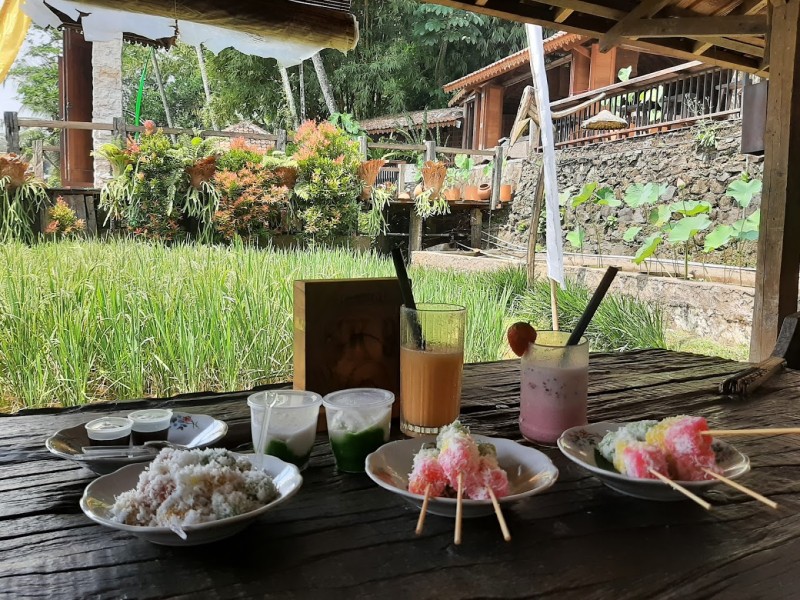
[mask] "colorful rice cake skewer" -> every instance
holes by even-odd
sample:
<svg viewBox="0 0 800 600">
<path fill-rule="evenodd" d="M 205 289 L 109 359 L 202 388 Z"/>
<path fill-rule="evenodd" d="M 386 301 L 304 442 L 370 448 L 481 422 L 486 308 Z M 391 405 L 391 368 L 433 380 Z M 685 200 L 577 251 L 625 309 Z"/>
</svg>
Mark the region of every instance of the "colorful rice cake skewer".
<svg viewBox="0 0 800 600">
<path fill-rule="evenodd" d="M 711 438 L 702 433 L 708 430 L 707 420 L 702 417 L 678 416 L 664 419 L 647 432 L 646 441 L 650 444 L 657 446 L 663 450 L 667 457 L 672 477 L 679 481 L 698 481 L 707 480 L 713 478 L 706 473 L 705 469 L 715 473 L 719 473 Z"/>
<path fill-rule="evenodd" d="M 468 498 L 478 500 L 490 500 L 490 489 L 498 499 L 509 494 L 509 485 L 507 473 L 498 465 L 496 449 L 492 443 L 479 443 L 478 448 L 480 457 L 478 470 L 474 477 L 467 481 L 466 490 Z"/>
<path fill-rule="evenodd" d="M 414 457 L 412 470 L 409 476 L 409 483 L 408 488 L 409 492 L 426 495 L 426 489 L 429 496 L 438 497 L 444 494 L 448 484 L 448 480 L 441 466 L 438 461 L 439 449 L 434 446 L 430 447 L 423 447 Z"/>
<path fill-rule="evenodd" d="M 632 477 L 646 479 L 658 479 L 652 472 L 655 471 L 666 476 L 669 472 L 667 457 L 661 449 L 656 446 L 640 441 L 619 440 L 616 450 L 614 466 L 621 473 Z"/>
<path fill-rule="evenodd" d="M 437 445 L 439 452 L 438 461 L 447 479 L 448 484 L 457 491 L 459 474 L 461 474 L 465 487 L 477 477 L 480 467 L 480 453 L 477 444 L 469 434 L 469 430 L 458 421 L 456 421 L 442 429 L 437 437 Z"/>
<path fill-rule="evenodd" d="M 601 455 L 610 463 L 614 464 L 617 444 L 619 440 L 636 441 L 645 441 L 646 434 L 648 430 L 659 422 L 655 420 L 643 420 L 629 423 L 612 432 L 608 432 L 599 443 L 597 447 Z"/>
</svg>

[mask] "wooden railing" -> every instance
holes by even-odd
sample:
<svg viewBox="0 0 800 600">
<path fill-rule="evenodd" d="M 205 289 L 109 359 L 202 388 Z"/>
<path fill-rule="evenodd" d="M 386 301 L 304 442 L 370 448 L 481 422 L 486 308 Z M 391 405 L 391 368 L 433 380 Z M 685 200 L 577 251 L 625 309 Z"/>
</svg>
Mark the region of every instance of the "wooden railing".
<svg viewBox="0 0 800 600">
<path fill-rule="evenodd" d="M 20 118 L 16 112 L 4 112 L 4 133 L 8 152 L 20 153 L 20 140 L 19 136 L 21 128 L 39 128 L 71 130 L 109 131 L 116 137 L 123 139 L 130 133 L 144 132 L 144 127 L 127 124 L 123 118 L 114 118 L 112 123 L 67 121 L 25 118 Z M 250 140 L 261 140 L 272 141 L 278 150 L 285 150 L 288 139 L 286 131 L 280 130 L 276 133 L 264 133 L 210 130 L 206 129 L 199 130 L 183 128 L 158 127 L 167 135 L 187 135 L 205 137 L 244 138 Z"/>
<path fill-rule="evenodd" d="M 556 146 L 565 146 L 598 141 L 612 137 L 639 135 L 672 129 L 705 119 L 738 115 L 741 108 L 742 88 L 748 81 L 745 73 L 728 69 L 713 68 L 698 70 L 703 65 L 695 61 L 571 97 L 551 103 L 553 112 L 563 111 L 602 94 L 602 98 L 585 106 L 578 112 L 553 120 Z M 604 109 L 628 121 L 628 128 L 612 131 L 595 131 L 582 128 L 582 123 Z"/>
</svg>

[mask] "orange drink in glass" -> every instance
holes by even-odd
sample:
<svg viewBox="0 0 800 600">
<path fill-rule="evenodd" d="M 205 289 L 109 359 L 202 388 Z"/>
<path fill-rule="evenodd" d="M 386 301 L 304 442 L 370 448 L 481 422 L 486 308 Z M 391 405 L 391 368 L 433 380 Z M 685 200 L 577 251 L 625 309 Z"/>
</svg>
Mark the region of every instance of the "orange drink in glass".
<svg viewBox="0 0 800 600">
<path fill-rule="evenodd" d="M 464 353 L 464 335 L 467 311 L 461 306 L 449 304 L 421 303 L 414 310 L 401 306 L 401 338 L 400 361 L 401 431 L 410 436 L 438 434 L 440 428 L 453 422 L 459 417 Z"/>
</svg>

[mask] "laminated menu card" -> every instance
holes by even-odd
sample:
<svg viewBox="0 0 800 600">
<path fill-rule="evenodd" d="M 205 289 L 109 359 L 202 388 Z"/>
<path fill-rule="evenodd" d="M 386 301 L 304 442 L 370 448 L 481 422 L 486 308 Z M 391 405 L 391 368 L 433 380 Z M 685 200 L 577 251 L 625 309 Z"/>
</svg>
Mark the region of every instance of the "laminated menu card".
<svg viewBox="0 0 800 600">
<path fill-rule="evenodd" d="M 392 277 L 336 280 L 299 280 L 294 282 L 294 389 L 310 390 L 323 395 L 337 390 L 359 387 L 372 387 L 390 390 L 399 398 L 399 311 L 402 303 L 398 279 Z"/>
</svg>

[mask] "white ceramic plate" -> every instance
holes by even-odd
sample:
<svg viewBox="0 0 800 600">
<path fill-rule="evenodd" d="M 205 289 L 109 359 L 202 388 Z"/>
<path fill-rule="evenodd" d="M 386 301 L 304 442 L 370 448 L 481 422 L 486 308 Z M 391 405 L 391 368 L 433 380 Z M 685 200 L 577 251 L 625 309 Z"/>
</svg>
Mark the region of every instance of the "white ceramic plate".
<svg viewBox="0 0 800 600">
<path fill-rule="evenodd" d="M 510 440 L 474 435 L 474 439 L 479 442 L 488 442 L 495 445 L 499 464 L 507 472 L 510 485 L 510 494 L 498 500 L 502 504 L 513 503 L 546 490 L 557 480 L 558 471 L 549 458 L 539 451 Z M 414 456 L 426 442 L 435 442 L 435 438 L 429 436 L 387 443 L 366 457 L 366 474 L 380 486 L 403 497 L 416 507 L 421 507 L 425 496 L 408 492 L 408 476 L 412 469 Z M 462 510 L 463 518 L 479 517 L 494 513 L 491 500 L 478 500 L 464 499 Z M 430 498 L 427 512 L 442 516 L 455 517 L 457 500 L 453 498 Z"/>
<path fill-rule="evenodd" d="M 596 449 L 599 442 L 609 431 L 615 431 L 626 423 L 608 422 L 601 422 L 583 426 L 574 427 L 565 431 L 558 440 L 558 446 L 566 457 L 595 475 L 607 486 L 623 494 L 647 500 L 669 501 L 686 500 L 686 497 L 659 480 L 634 478 L 617 472 L 608 465 L 598 464 Z M 749 458 L 731 445 L 716 438 L 711 444 L 716 454 L 717 465 L 721 468 L 721 474 L 731 479 L 737 478 L 750 470 Z M 679 481 L 680 485 L 696 493 L 719 484 L 718 480 L 713 479 L 705 481 Z"/>
<path fill-rule="evenodd" d="M 114 529 L 131 533 L 153 543 L 172 546 L 193 546 L 217 541 L 234 535 L 249 525 L 262 514 L 286 501 L 298 491 L 302 484 L 302 477 L 297 467 L 270 455 L 264 455 L 262 466 L 265 472 L 272 477 L 279 492 L 280 496 L 269 504 L 247 513 L 211 522 L 184 526 L 183 530 L 187 536 L 185 540 L 167 527 L 136 526 L 119 523 L 109 518 L 109 509 L 113 504 L 117 495 L 136 487 L 140 473 L 146 468 L 146 464 L 128 465 L 110 474 L 99 477 L 87 486 L 80 501 L 81 508 L 88 517 L 101 525 Z M 248 457 L 254 465 L 258 464 L 256 455 L 243 455 Z"/>
<path fill-rule="evenodd" d="M 93 457 L 83 454 L 82 447 L 91 445 L 83 423 L 70 428 L 62 429 L 46 440 L 45 445 L 50 452 L 62 458 L 75 461 L 99 474 L 107 474 L 127 465 L 148 462 L 154 459 L 156 454 L 130 457 Z M 168 437 L 169 442 L 185 446 L 191 449 L 207 447 L 223 438 L 228 430 L 227 424 L 208 415 L 174 412 L 172 416 Z"/>
</svg>

